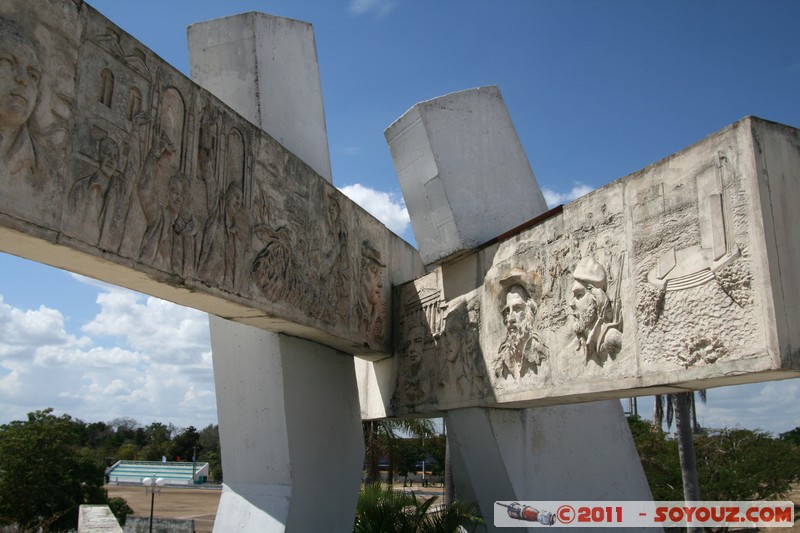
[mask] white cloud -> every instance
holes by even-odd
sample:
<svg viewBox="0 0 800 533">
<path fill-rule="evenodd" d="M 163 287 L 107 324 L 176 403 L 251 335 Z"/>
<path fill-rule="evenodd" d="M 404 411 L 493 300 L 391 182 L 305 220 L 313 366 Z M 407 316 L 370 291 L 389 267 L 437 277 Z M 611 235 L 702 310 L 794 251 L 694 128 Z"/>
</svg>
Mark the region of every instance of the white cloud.
<svg viewBox="0 0 800 533">
<path fill-rule="evenodd" d="M 348 10 L 351 14 L 356 16 L 374 13 L 377 18 L 382 18 L 386 16 L 397 6 L 397 2 L 394 0 L 351 0 L 348 7 Z"/>
<path fill-rule="evenodd" d="M 546 201 L 547 205 L 551 208 L 561 204 L 565 204 L 574 200 L 592 191 L 594 188 L 576 181 L 572 188 L 567 192 L 558 192 L 546 187 L 542 188 L 542 192 Z"/>
<path fill-rule="evenodd" d="M 795 409 L 800 397 L 800 379 L 787 380 L 712 389 L 708 390 L 707 403 L 697 406 L 700 422 L 703 426 L 712 428 L 731 427 L 759 428 L 777 434 L 791 430 L 800 425 L 800 413 Z"/>
<path fill-rule="evenodd" d="M 136 350 L 148 353 L 152 361 L 171 362 L 187 362 L 199 359 L 210 344 L 207 314 L 156 298 L 144 296 L 124 289 L 115 288 L 98 294 L 97 301 L 101 308 L 100 313 L 81 329 L 92 336 L 122 338 Z"/>
<path fill-rule="evenodd" d="M 696 404 L 699 424 L 704 428 L 715 429 L 739 427 L 764 430 L 777 435 L 800 426 L 800 412 L 795 408 L 800 398 L 800 379 L 787 380 L 713 388 L 707 390 L 707 403 L 703 404 L 698 400 Z M 652 395 L 638 398 L 639 413 L 643 418 L 652 419 L 653 409 Z M 627 408 L 627 400 L 623 400 L 623 406 Z"/>
<path fill-rule="evenodd" d="M 192 425 L 200 427 L 217 421 L 207 314 L 112 286 L 93 283 L 99 290 L 97 302 L 100 308 L 96 316 L 81 328 L 83 334 L 79 336 L 67 330 L 63 313 L 43 306 L 36 310 L 16 309 L 0 300 L 0 423 L 15 419 L 24 419 L 27 412 L 52 406 L 58 411 L 89 421 L 104 421 L 123 416 L 133 417 L 145 425 L 153 421 L 171 422 L 181 427 Z M 85 278 L 75 280 L 86 283 Z"/>
<path fill-rule="evenodd" d="M 20 310 L 5 303 L 0 294 L 0 362 L 7 362 L 12 359 L 21 360 L 31 360 L 40 349 L 44 349 L 57 347 L 61 350 L 70 350 L 88 347 L 91 343 L 90 339 L 84 337 L 78 338 L 66 332 L 64 317 L 60 311 L 41 306 L 36 310 Z"/>
<path fill-rule="evenodd" d="M 390 229 L 401 236 L 408 228 L 410 223 L 408 211 L 402 198 L 399 194 L 392 194 L 367 187 L 360 184 L 352 184 L 340 188 L 341 192 L 347 196 L 383 223 Z"/>
<path fill-rule="evenodd" d="M 355 156 L 360 155 L 363 151 L 361 147 L 357 146 L 347 146 L 340 149 L 340 152 L 347 156 Z"/>
</svg>

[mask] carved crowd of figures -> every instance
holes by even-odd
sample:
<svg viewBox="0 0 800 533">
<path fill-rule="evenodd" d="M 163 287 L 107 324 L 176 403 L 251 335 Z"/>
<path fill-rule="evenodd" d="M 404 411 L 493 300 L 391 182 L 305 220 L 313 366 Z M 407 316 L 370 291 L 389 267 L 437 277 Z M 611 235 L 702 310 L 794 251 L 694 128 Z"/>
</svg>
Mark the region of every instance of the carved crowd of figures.
<svg viewBox="0 0 800 533">
<path fill-rule="evenodd" d="M 46 212 L 50 223 L 71 239 L 147 266 L 183 284 L 189 279 L 215 289 L 292 308 L 324 324 L 360 332 L 366 345 L 381 346 L 385 338 L 384 310 L 386 269 L 380 239 L 352 232 L 350 205 L 344 211 L 340 193 L 272 139 L 228 111 L 171 68 L 146 53 L 114 27 L 89 27 L 79 50 L 72 98 L 82 111 L 71 126 L 73 144 L 51 151 L 64 162 L 54 166 L 32 123 L 43 91 L 59 92 L 39 61 L 38 47 L 28 32 L 10 20 L 0 18 L 0 175 L 4 182 L 0 210 L 37 223 Z"/>
</svg>

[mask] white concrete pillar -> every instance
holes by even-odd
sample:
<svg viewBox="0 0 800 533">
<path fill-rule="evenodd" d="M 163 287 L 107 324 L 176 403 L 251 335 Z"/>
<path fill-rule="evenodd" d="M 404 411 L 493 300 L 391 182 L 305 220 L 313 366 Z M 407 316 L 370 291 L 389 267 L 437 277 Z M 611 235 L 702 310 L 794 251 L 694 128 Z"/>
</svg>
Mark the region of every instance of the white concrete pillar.
<svg viewBox="0 0 800 533">
<path fill-rule="evenodd" d="M 224 478 L 225 482 L 214 528 L 215 532 L 352 531 L 364 454 L 360 410 L 353 358 L 315 343 L 269 332 L 210 316 L 210 323 Z M 193 79 L 278 140 L 330 181 L 331 175 L 315 45 L 310 24 L 256 13 L 250 13 L 190 26 L 188 33 Z"/>
<path fill-rule="evenodd" d="M 353 358 L 313 342 L 260 330 L 210 315 L 211 336 L 224 476 L 225 482 L 214 528 L 218 532 L 351 531 L 353 523 L 364 454 Z"/>
<path fill-rule="evenodd" d="M 459 460 L 454 464 L 457 495 L 473 496 L 478 503 L 491 531 L 495 500 L 559 501 L 594 500 L 648 500 L 652 498 L 633 440 L 619 401 L 612 400 L 601 402 L 519 410 L 472 408 L 447 412 L 447 424 L 451 447 L 458 450 Z"/>
<path fill-rule="evenodd" d="M 295 20 L 254 12 L 242 14 L 191 25 L 187 31 L 191 63 L 190 69 L 192 79 L 224 101 L 237 112 L 265 131 L 309 165 L 316 172 L 328 181 L 332 181 L 330 158 L 315 40 L 311 24 Z"/>
<path fill-rule="evenodd" d="M 417 104 L 387 129 L 386 135 L 423 259 L 427 264 L 439 262 L 500 235 L 546 210 L 544 200 L 497 87 L 488 87 L 459 92 Z M 615 499 L 647 500 L 652 497 L 620 403 L 613 401 L 575 405 L 514 410 L 475 408 L 450 411 L 446 415 L 458 498 L 474 499 L 479 505 L 491 532 L 495 500 Z"/>
</svg>

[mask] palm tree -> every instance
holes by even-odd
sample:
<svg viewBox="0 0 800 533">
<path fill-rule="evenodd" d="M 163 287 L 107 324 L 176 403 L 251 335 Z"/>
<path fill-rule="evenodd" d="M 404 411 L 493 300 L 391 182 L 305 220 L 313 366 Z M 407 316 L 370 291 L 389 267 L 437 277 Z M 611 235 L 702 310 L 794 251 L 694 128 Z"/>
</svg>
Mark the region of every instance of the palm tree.
<svg viewBox="0 0 800 533">
<path fill-rule="evenodd" d="M 445 508 L 433 509 L 437 496 L 419 500 L 412 492 L 393 491 L 378 484 L 371 484 L 366 487 L 359 496 L 353 533 L 370 533 L 379 531 L 383 533 L 452 533 L 471 526 L 473 531 L 476 526 L 484 523 L 474 506 L 458 501 Z"/>
<path fill-rule="evenodd" d="M 660 430 L 665 417 L 665 403 L 666 405 L 666 419 L 668 430 L 671 426 L 673 418 L 676 424 L 684 497 L 684 501 L 700 501 L 700 493 L 693 436 L 701 430 L 697 421 L 695 397 L 693 392 L 681 393 L 655 397 L 654 421 Z M 706 390 L 699 390 L 700 401 L 705 403 L 707 398 Z M 701 531 L 692 527 L 691 531 Z"/>
<path fill-rule="evenodd" d="M 655 401 L 654 410 L 654 422 L 660 429 L 666 420 L 668 430 L 670 428 L 674 417 L 673 403 L 671 399 L 672 395 L 658 395 L 654 397 Z M 699 434 L 702 430 L 697 420 L 696 409 L 696 399 L 694 394 L 690 394 L 690 414 L 692 422 L 692 434 Z M 707 400 L 707 391 L 703 389 L 696 391 L 701 403 L 705 404 Z"/>
<path fill-rule="evenodd" d="M 362 425 L 365 445 L 366 483 L 377 483 L 380 481 L 379 462 L 382 455 L 389 459 L 389 479 L 391 483 L 398 451 L 398 444 L 401 438 L 401 432 L 416 438 L 432 438 L 435 434 L 433 424 L 430 419 L 419 418 L 421 419 L 390 419 L 363 421 Z"/>
</svg>

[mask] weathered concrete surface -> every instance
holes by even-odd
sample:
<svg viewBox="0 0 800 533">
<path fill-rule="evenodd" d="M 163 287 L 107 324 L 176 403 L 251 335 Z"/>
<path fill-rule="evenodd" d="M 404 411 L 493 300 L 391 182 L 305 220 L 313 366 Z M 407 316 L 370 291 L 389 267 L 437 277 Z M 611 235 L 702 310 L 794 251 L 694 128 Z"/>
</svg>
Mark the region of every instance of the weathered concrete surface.
<svg viewBox="0 0 800 533">
<path fill-rule="evenodd" d="M 626 420 L 618 402 L 595 402 L 572 406 L 498 410 L 483 408 L 447 410 L 446 417 L 457 498 L 476 502 L 487 519 L 487 531 L 496 531 L 492 519 L 495 501 L 542 499 L 556 494 L 565 500 L 619 499 L 648 500 L 652 497 Z M 456 270 L 439 269 L 394 293 L 396 331 L 400 332 L 395 369 L 397 386 L 392 405 L 396 409 L 400 400 L 407 402 L 402 408 L 413 408 L 439 392 L 462 396 L 475 389 L 484 390 L 488 385 L 480 350 L 481 302 L 474 298 L 442 299 L 442 289 L 463 286 L 463 274 Z M 493 175 L 492 186 L 500 196 L 513 196 L 520 185 L 525 185 L 542 197 L 522 148 L 505 154 L 502 168 L 528 169 L 528 174 L 496 172 L 497 139 L 485 132 L 506 131 L 515 140 L 507 111 L 496 90 L 476 89 L 433 100 L 434 110 L 419 110 L 423 118 L 432 118 L 439 139 L 457 139 L 457 142 L 431 143 L 431 159 L 448 162 L 452 167 L 469 167 L 469 177 Z M 472 211 L 476 199 L 457 194 L 448 196 L 449 203 L 431 204 L 430 197 L 405 194 L 428 179 L 427 170 L 416 163 L 403 167 L 403 160 L 409 156 L 409 144 L 393 147 L 398 174 L 403 174 L 407 184 L 404 192 L 416 231 L 438 217 L 436 210 L 443 207 L 455 212 Z M 453 218 L 450 230 L 461 236 L 479 231 L 485 219 L 503 219 L 530 212 L 531 203 L 499 202 L 482 204 L 480 217 Z M 440 173 L 437 177 L 442 188 L 453 191 L 466 186 L 480 189 L 458 174 Z M 511 293 L 504 317 L 520 317 L 526 307 L 521 286 Z M 430 367 L 425 349 L 431 339 L 442 357 L 441 365 Z M 436 255 L 439 243 L 420 243 L 422 257 Z M 375 378 L 387 373 L 387 360 L 372 365 Z M 382 387 L 374 387 L 367 392 L 384 400 Z M 436 109 L 446 109 L 446 121 L 436 120 Z M 377 401 L 368 401 L 362 415 L 369 415 Z M 429 326 L 437 333 L 429 339 Z"/>
<path fill-rule="evenodd" d="M 460 459 L 453 465 L 458 498 L 472 497 L 487 519 L 489 531 L 505 530 L 493 527 L 494 502 L 500 500 L 552 500 L 575 501 L 620 500 L 642 501 L 651 500 L 652 496 L 626 419 L 617 400 L 583 404 L 517 410 L 476 408 L 452 410 L 447 413 L 448 438 Z"/>
<path fill-rule="evenodd" d="M 154 518 L 152 531 L 162 533 L 196 533 L 195 521 L 191 519 Z M 150 523 L 149 516 L 129 516 L 126 521 L 124 529 L 124 533 L 150 533 Z"/>
<path fill-rule="evenodd" d="M 123 533 L 123 529 L 107 505 L 80 505 L 79 509 L 78 526 L 77 533 Z"/>
<path fill-rule="evenodd" d="M 364 452 L 353 358 L 309 341 L 263 331 L 211 316 L 212 347 L 225 484 L 213 530 L 222 532 L 307 531 L 347 531 L 352 530 Z M 309 512 L 309 502 L 313 502 L 314 512 Z"/>
<path fill-rule="evenodd" d="M 548 209 L 500 93 L 498 87 L 483 87 L 450 94 L 417 104 L 388 128 L 385 133 L 422 257 L 426 264 L 438 263 L 465 252 L 501 235 Z"/>
<path fill-rule="evenodd" d="M 669 392 L 795 377 L 800 369 L 800 332 L 790 326 L 800 319 L 798 275 L 800 271 L 798 200 L 800 187 L 800 133 L 797 129 L 748 117 L 667 158 L 581 198 L 504 241 L 450 263 L 398 289 L 394 299 L 397 320 L 398 385 L 390 414 L 426 413 L 471 406 L 527 407 Z"/>
<path fill-rule="evenodd" d="M 0 250 L 110 282 L 257 327 L 311 339 L 345 352 L 380 357 L 390 353 L 388 301 L 391 285 L 424 273 L 416 251 L 343 195 L 295 154 L 185 77 L 83 2 L 10 0 L 0 3 L 0 46 L 15 53 L 14 73 L 8 72 L 3 100 L 13 112 L 0 117 L 3 142 L 0 148 Z M 312 45 L 297 57 L 311 57 Z M 299 134 L 316 129 L 308 124 Z M 282 65 L 262 66 L 270 71 Z"/>
<path fill-rule="evenodd" d="M 228 95 L 222 99 L 243 117 L 253 117 L 254 124 L 265 131 L 311 167 L 319 175 L 331 183 L 332 177 L 322 94 L 314 35 L 311 24 L 295 20 L 254 12 L 191 25 L 187 31 L 191 61 L 191 78 L 214 95 Z"/>
<path fill-rule="evenodd" d="M 225 483 L 214 527 L 216 531 L 266 532 L 293 531 L 348 531 L 352 529 L 364 451 L 353 357 L 340 354 L 325 346 L 212 317 L 210 322 Z M 308 144 L 306 130 L 295 128 L 294 123 L 312 123 L 324 125 L 322 98 L 318 85 L 318 67 L 313 49 L 313 33 L 309 25 L 266 15 L 247 14 L 211 21 L 189 30 L 193 76 L 203 85 L 212 84 L 216 94 L 228 103 L 241 105 L 246 118 L 257 121 L 259 108 L 286 108 L 294 111 L 293 120 L 273 121 L 270 131 L 292 149 L 299 147 L 316 160 L 327 158 L 327 145 Z M 240 40 L 233 45 L 225 44 L 243 28 L 255 32 L 251 37 L 270 46 L 243 46 Z M 338 266 L 332 270 L 332 298 L 345 285 Z M 263 69 L 253 74 L 253 65 L 272 64 L 266 73 L 274 79 L 269 85 L 261 81 Z M 216 71 L 246 72 L 244 79 L 216 78 Z M 337 248 L 346 245 L 346 234 L 331 235 Z M 315 512 L 308 512 L 308 502 L 314 502 Z M 228 53 L 219 53 L 218 44 Z"/>
</svg>

